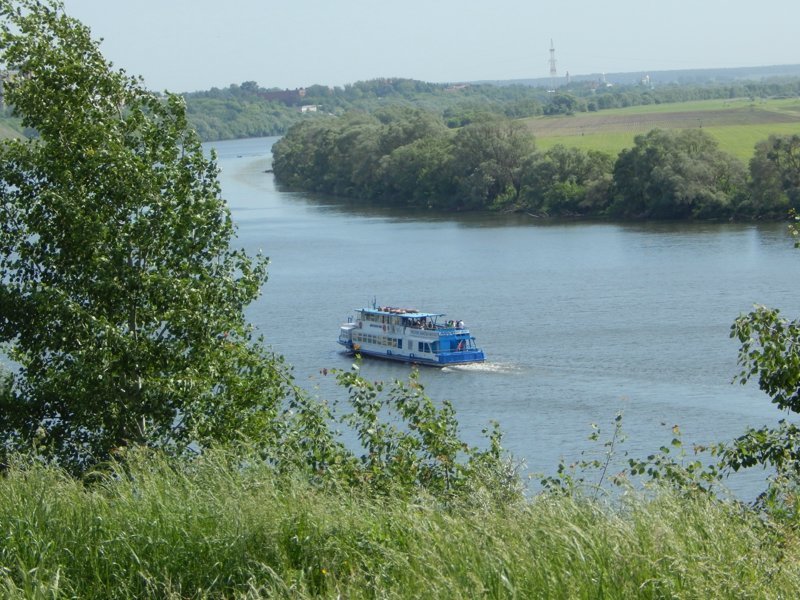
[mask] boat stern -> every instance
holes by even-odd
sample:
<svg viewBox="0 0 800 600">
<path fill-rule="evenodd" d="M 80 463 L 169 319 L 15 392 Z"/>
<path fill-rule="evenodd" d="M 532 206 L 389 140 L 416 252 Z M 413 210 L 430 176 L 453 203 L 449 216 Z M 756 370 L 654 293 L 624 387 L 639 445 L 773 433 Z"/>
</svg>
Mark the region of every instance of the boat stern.
<svg viewBox="0 0 800 600">
<path fill-rule="evenodd" d="M 485 353 L 479 349 L 474 349 L 455 352 L 442 353 L 438 355 L 438 363 L 443 366 L 455 364 L 463 364 L 483 362 L 485 361 Z"/>
<path fill-rule="evenodd" d="M 354 347 L 352 337 L 352 331 L 358 327 L 355 323 L 350 322 L 345 324 L 340 327 L 340 331 L 338 339 L 338 343 L 342 345 L 350 351 L 354 351 Z"/>
</svg>

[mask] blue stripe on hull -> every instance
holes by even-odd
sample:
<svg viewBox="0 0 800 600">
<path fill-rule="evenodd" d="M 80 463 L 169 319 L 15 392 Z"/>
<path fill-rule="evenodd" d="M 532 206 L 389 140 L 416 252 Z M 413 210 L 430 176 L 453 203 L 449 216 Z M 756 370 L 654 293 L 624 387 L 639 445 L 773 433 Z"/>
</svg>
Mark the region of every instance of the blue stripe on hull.
<svg viewBox="0 0 800 600">
<path fill-rule="evenodd" d="M 348 353 L 353 355 L 358 354 L 365 356 L 414 364 L 421 364 L 430 366 L 441 367 L 453 365 L 481 362 L 485 361 L 485 356 L 482 351 L 472 352 L 462 352 L 450 354 L 442 354 L 438 355 L 438 361 L 416 356 L 412 357 L 408 355 L 398 354 L 391 354 L 368 351 L 361 349 L 358 352 L 348 348 Z"/>
<path fill-rule="evenodd" d="M 483 362 L 485 359 L 485 354 L 481 351 L 464 351 L 462 352 L 447 354 L 443 354 L 439 355 L 440 363 L 442 366 L 450 364 L 461 364 L 466 363 Z"/>
</svg>

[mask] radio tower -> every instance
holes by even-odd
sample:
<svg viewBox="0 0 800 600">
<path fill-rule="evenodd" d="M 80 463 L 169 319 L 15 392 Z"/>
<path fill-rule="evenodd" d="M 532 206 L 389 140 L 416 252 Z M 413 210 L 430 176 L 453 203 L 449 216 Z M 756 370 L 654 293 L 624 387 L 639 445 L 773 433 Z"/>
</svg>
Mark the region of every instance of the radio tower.
<svg viewBox="0 0 800 600">
<path fill-rule="evenodd" d="M 555 50 L 554 46 L 553 41 L 551 38 L 550 54 L 550 58 L 549 62 L 550 68 L 550 73 L 551 87 L 550 92 L 555 92 L 555 90 L 557 75 L 555 54 Z"/>
</svg>

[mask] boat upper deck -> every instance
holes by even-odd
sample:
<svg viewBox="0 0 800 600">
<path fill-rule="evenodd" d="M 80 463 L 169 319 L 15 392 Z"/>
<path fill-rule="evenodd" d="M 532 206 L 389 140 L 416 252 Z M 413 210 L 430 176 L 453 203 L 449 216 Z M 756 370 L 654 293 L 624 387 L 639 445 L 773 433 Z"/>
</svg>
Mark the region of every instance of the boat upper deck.
<svg viewBox="0 0 800 600">
<path fill-rule="evenodd" d="M 462 320 L 451 320 L 444 323 L 438 323 L 437 318 L 445 316 L 445 313 L 436 313 L 422 312 L 415 309 L 390 307 L 377 307 L 354 309 L 364 321 L 386 325 L 395 325 L 417 329 L 440 330 L 452 330 L 467 331 Z"/>
<path fill-rule="evenodd" d="M 365 315 L 384 316 L 389 316 L 400 317 L 404 319 L 435 319 L 446 315 L 443 313 L 433 313 L 421 312 L 414 309 L 390 307 L 378 307 L 376 308 L 360 308 L 355 310 Z"/>
</svg>

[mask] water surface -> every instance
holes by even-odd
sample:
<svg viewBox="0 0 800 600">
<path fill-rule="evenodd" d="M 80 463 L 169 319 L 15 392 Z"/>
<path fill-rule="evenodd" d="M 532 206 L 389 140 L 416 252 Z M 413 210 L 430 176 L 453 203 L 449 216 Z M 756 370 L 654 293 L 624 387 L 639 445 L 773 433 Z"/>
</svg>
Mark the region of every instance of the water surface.
<svg viewBox="0 0 800 600">
<path fill-rule="evenodd" d="M 336 343 L 338 328 L 354 308 L 377 303 L 447 313 L 449 318 L 464 319 L 489 357 L 486 365 L 420 371 L 429 396 L 453 402 L 467 440 L 480 443 L 482 429 L 493 419 L 502 425 L 506 447 L 533 472 L 553 472 L 560 459 L 576 460 L 582 451 L 603 450 L 587 440 L 594 422 L 610 433 L 614 415 L 621 410 L 627 439 L 620 449 L 641 456 L 672 440 L 672 426 L 679 425 L 686 443 L 708 443 L 734 438 L 747 427 L 774 423 L 783 416 L 754 385 L 734 385 L 738 343 L 728 337 L 733 320 L 756 303 L 777 307 L 794 319 L 800 312 L 796 289 L 800 260 L 784 224 L 545 223 L 526 216 L 435 214 L 420 211 L 379 209 L 312 195 L 278 191 L 268 170 L 271 138 L 216 143 L 224 192 L 239 228 L 239 244 L 252 251 L 262 249 L 271 259 L 269 283 L 248 313 L 272 347 L 294 365 L 298 381 L 322 397 L 338 393 L 320 370 L 352 365 Z M 363 363 L 362 372 L 371 379 L 405 379 L 411 369 L 405 365 L 372 360 Z M 762 472 L 733 485 L 752 493 Z"/>
</svg>

